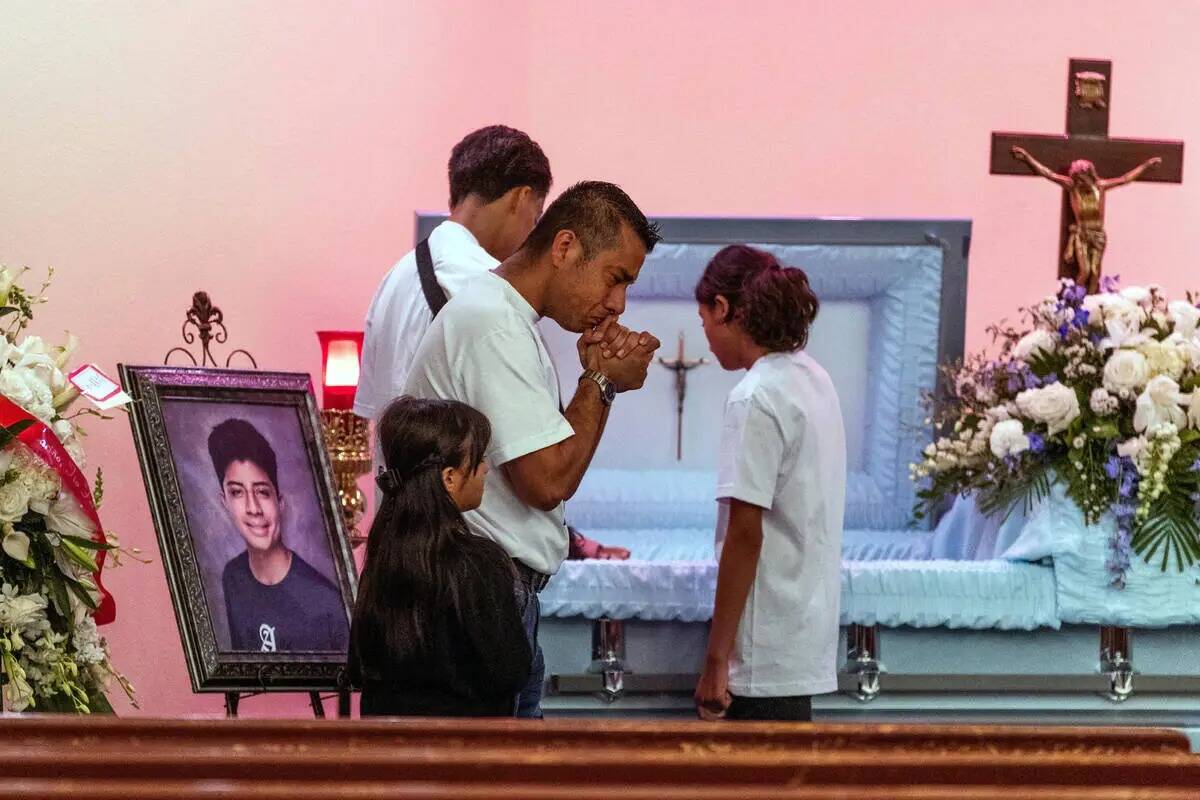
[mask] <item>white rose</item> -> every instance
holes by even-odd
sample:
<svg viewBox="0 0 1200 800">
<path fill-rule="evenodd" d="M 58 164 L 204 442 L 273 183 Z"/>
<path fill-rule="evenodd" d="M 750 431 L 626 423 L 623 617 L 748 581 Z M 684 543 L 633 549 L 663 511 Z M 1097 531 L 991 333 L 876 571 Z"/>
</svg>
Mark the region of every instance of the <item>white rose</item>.
<svg viewBox="0 0 1200 800">
<path fill-rule="evenodd" d="M 1146 357 L 1151 376 L 1166 375 L 1177 381 L 1180 378 L 1186 365 L 1187 358 L 1184 351 L 1180 348 L 1177 341 L 1160 341 L 1149 339 L 1138 346 L 1138 350 Z"/>
<path fill-rule="evenodd" d="M 1011 415 L 1008 408 L 1003 405 L 990 408 L 985 412 L 988 418 L 998 422 L 1010 419 Z"/>
<path fill-rule="evenodd" d="M 1179 385 L 1172 379 L 1164 375 L 1159 375 L 1149 381 L 1144 392 L 1138 397 L 1133 421 L 1135 430 L 1142 432 L 1162 424 L 1171 424 L 1179 428 L 1186 425 L 1187 417 L 1181 407 L 1185 400 L 1181 394 Z"/>
<path fill-rule="evenodd" d="M 6 525 L 6 532 L 3 537 L 2 548 L 5 553 L 17 561 L 24 562 L 28 558 L 29 548 L 29 538 L 27 534 L 21 531 L 17 531 L 12 529 L 11 525 Z"/>
<path fill-rule="evenodd" d="M 27 370 L 40 381 L 49 385 L 52 379 L 53 373 L 58 371 L 52 358 L 46 354 L 38 353 L 26 353 L 18 358 L 15 365 L 19 370 Z"/>
<path fill-rule="evenodd" d="M 32 396 L 31 401 L 25 407 L 27 411 L 44 422 L 50 422 L 55 414 L 53 403 L 53 393 L 48 383 L 40 378 L 38 374 L 31 370 L 15 367 L 12 371 L 16 373 L 17 377 L 25 382 Z"/>
<path fill-rule="evenodd" d="M 1188 302 L 1178 300 L 1168 303 L 1168 315 L 1174 326 L 1174 332 L 1179 334 L 1185 338 L 1191 338 L 1200 324 L 1200 309 Z"/>
<path fill-rule="evenodd" d="M 26 409 L 32 404 L 34 397 L 33 392 L 26 381 L 14 369 L 10 368 L 0 371 L 0 393 L 16 404 Z"/>
<path fill-rule="evenodd" d="M 30 496 L 25 486 L 19 481 L 13 481 L 0 486 L 0 520 L 9 523 L 18 521 L 27 513 Z"/>
<path fill-rule="evenodd" d="M 1024 391 L 1017 395 L 1016 402 L 1022 414 L 1036 421 L 1046 423 L 1050 435 L 1063 431 L 1080 415 L 1081 411 L 1075 391 L 1059 382 L 1043 387 Z"/>
<path fill-rule="evenodd" d="M 1147 318 L 1147 314 L 1141 306 L 1122 297 L 1110 296 L 1110 300 L 1105 305 L 1104 309 L 1105 321 L 1116 321 L 1131 332 L 1138 332 Z"/>
<path fill-rule="evenodd" d="M 1150 368 L 1145 356 L 1135 350 L 1119 350 L 1110 357 L 1104 366 L 1103 385 L 1109 391 L 1118 395 L 1138 390 L 1144 387 L 1150 376 Z"/>
<path fill-rule="evenodd" d="M 1013 354 L 1015 358 L 1025 360 L 1040 353 L 1052 353 L 1057 345 L 1057 337 L 1042 329 L 1035 329 L 1020 339 L 1014 349 Z"/>
<path fill-rule="evenodd" d="M 1117 454 L 1122 457 L 1127 457 L 1135 459 L 1145 448 L 1147 444 L 1145 437 L 1139 436 L 1127 440 L 1118 444 L 1117 450 Z"/>
<path fill-rule="evenodd" d="M 1150 290 L 1146 288 L 1137 286 L 1129 286 L 1119 292 L 1120 296 L 1125 299 L 1137 304 L 1142 305 L 1150 302 L 1152 298 L 1152 294 Z"/>
<path fill-rule="evenodd" d="M 1016 455 L 1029 449 L 1029 441 L 1023 430 L 1022 422 L 1016 420 L 1001 420 L 993 427 L 989 440 L 989 445 L 993 454 L 999 458 Z"/>
</svg>

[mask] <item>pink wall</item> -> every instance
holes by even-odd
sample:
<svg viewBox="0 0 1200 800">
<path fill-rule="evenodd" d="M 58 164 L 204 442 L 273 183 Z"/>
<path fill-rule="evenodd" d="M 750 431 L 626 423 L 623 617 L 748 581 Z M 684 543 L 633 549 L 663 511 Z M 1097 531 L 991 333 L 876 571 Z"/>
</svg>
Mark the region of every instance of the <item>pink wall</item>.
<svg viewBox="0 0 1200 800">
<path fill-rule="evenodd" d="M 83 337 L 84 357 L 112 370 L 117 362 L 156 363 L 174 341 L 192 291 L 203 287 L 223 308 L 237 344 L 251 349 L 265 367 L 311 371 L 317 367 L 316 328 L 356 327 L 380 275 L 411 245 L 412 211 L 443 207 L 448 148 L 467 130 L 499 120 L 530 131 L 550 155 L 560 187 L 585 176 L 617 180 L 646 210 L 661 214 L 951 216 L 975 220 L 968 316 L 971 344 L 982 343 L 982 326 L 1051 290 L 1059 200 L 1048 184 L 987 175 L 988 133 L 995 129 L 1059 132 L 1062 126 L 1066 62 L 1071 55 L 1114 59 L 1113 135 L 1200 140 L 1200 109 L 1192 100 L 1200 6 L 1175 2 L 1123 2 L 963 3 L 959 2 L 759 3 L 631 2 L 472 2 L 16 4 L 6 7 L 0 52 L 0 263 L 58 269 L 52 303 L 39 315 L 38 332 L 55 339 L 67 327 Z M 89 454 L 108 474 L 107 525 L 155 559 L 110 574 L 121 616 L 107 631 L 117 660 L 141 691 L 143 714 L 217 713 L 220 700 L 190 692 L 127 423 L 90 425 Z M 1110 202 L 1109 270 L 1179 292 L 1196 281 L 1188 254 L 1197 251 L 1200 179 L 1188 158 L 1184 185 L 1127 187 Z M 246 714 L 305 714 L 300 699 L 246 702 Z"/>
</svg>

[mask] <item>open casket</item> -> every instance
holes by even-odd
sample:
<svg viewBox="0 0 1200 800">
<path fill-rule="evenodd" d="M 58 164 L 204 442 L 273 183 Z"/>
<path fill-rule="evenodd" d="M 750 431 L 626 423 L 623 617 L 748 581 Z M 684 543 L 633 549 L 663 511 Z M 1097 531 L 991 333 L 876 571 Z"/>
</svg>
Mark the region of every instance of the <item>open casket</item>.
<svg viewBox="0 0 1200 800">
<path fill-rule="evenodd" d="M 970 222 L 956 220 L 746 219 L 662 218 L 664 240 L 647 259 L 621 322 L 653 331 L 664 343 L 661 356 L 674 360 L 681 335 L 685 359 L 710 358 L 687 373 L 679 453 L 677 374 L 656 363 L 642 390 L 619 396 L 591 468 L 567 509 L 567 522 L 592 538 L 631 549 L 630 561 L 567 561 L 542 594 L 543 620 L 539 637 L 547 659 L 548 707 L 648 711 L 685 707 L 702 660 L 715 587 L 715 466 L 724 400 L 742 374 L 722 371 L 707 351 L 692 294 L 707 260 L 726 243 L 747 242 L 805 269 L 822 304 L 807 350 L 829 371 L 839 391 L 849 447 L 841 606 L 846 658 L 840 683 L 845 696 L 818 699 L 814 708 L 850 708 L 871 699 L 871 708 L 1030 715 L 1110 712 L 1115 708 L 1152 715 L 1196 713 L 1187 692 L 1200 689 L 1200 592 L 1194 575 L 1159 575 L 1157 568 L 1138 564 L 1124 593 L 1106 587 L 1103 532 L 1086 531 L 1060 496 L 1029 515 L 1000 520 L 982 517 L 967 498 L 956 503 L 934 528 L 912 521 L 915 492 L 907 471 L 929 439 L 921 397 L 934 388 L 938 363 L 962 356 Z M 567 392 L 577 366 L 574 337 L 545 322 L 542 328 Z M 422 216 L 417 231 L 423 236 L 438 218 Z"/>
</svg>

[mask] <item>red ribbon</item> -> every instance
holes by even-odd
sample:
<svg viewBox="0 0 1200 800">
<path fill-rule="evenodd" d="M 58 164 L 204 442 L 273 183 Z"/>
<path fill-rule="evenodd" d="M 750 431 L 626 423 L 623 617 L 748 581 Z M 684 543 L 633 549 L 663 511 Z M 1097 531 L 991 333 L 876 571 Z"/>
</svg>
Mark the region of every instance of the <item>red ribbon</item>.
<svg viewBox="0 0 1200 800">
<path fill-rule="evenodd" d="M 7 428 L 25 421 L 31 423 L 16 437 L 60 477 L 63 486 L 77 502 L 94 527 L 93 540 L 101 544 L 107 542 L 93 499 L 88 481 L 51 429 L 7 398 L 0 396 L 0 426 Z M 104 549 L 95 552 L 97 569 L 93 576 L 94 583 L 101 596 L 98 608 L 94 611 L 94 619 L 97 625 L 105 625 L 115 620 L 115 600 L 102 584 L 100 572 L 106 557 Z"/>
</svg>

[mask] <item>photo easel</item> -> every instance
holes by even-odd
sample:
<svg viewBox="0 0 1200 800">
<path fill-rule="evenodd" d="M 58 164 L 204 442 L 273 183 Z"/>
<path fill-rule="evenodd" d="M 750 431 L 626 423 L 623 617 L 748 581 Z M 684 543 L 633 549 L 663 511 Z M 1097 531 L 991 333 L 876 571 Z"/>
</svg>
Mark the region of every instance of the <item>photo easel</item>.
<svg viewBox="0 0 1200 800">
<path fill-rule="evenodd" d="M 319 691 L 309 691 L 308 694 L 311 708 L 316 719 L 324 719 L 326 716 L 323 704 L 323 700 L 336 696 L 338 700 L 337 711 L 337 718 L 351 718 L 351 690 L 343 689 L 333 694 L 322 696 Z M 265 689 L 260 691 L 250 692 L 224 692 L 226 718 L 237 718 L 240 700 L 245 698 L 274 693 L 269 690 Z"/>
<path fill-rule="evenodd" d="M 210 349 L 211 342 L 223 343 L 227 341 L 228 335 L 221 310 L 213 304 L 206 292 L 200 291 L 193 294 L 192 305 L 187 311 L 182 329 L 182 337 L 189 346 L 198 340 L 200 348 L 199 357 L 184 346 L 175 346 L 166 353 L 162 364 L 169 366 L 172 355 L 179 354 L 190 360 L 192 366 L 202 367 L 217 366 L 217 361 Z M 331 694 L 322 695 L 321 690 L 307 690 L 309 702 L 315 719 L 326 719 L 323 701 L 331 697 L 337 697 L 337 718 L 351 718 L 351 688 L 346 687 Z M 271 689 L 259 674 L 261 687 L 253 691 L 227 691 L 223 693 L 226 718 L 237 719 L 241 699 L 269 694 L 295 693 L 299 690 L 291 688 Z M 258 370 L 257 361 L 248 351 L 240 348 L 231 351 L 225 361 L 224 368 L 232 368 L 232 360 L 239 355 L 248 361 L 252 370 Z M 0 686 L 6 678 L 0 670 Z"/>
</svg>

